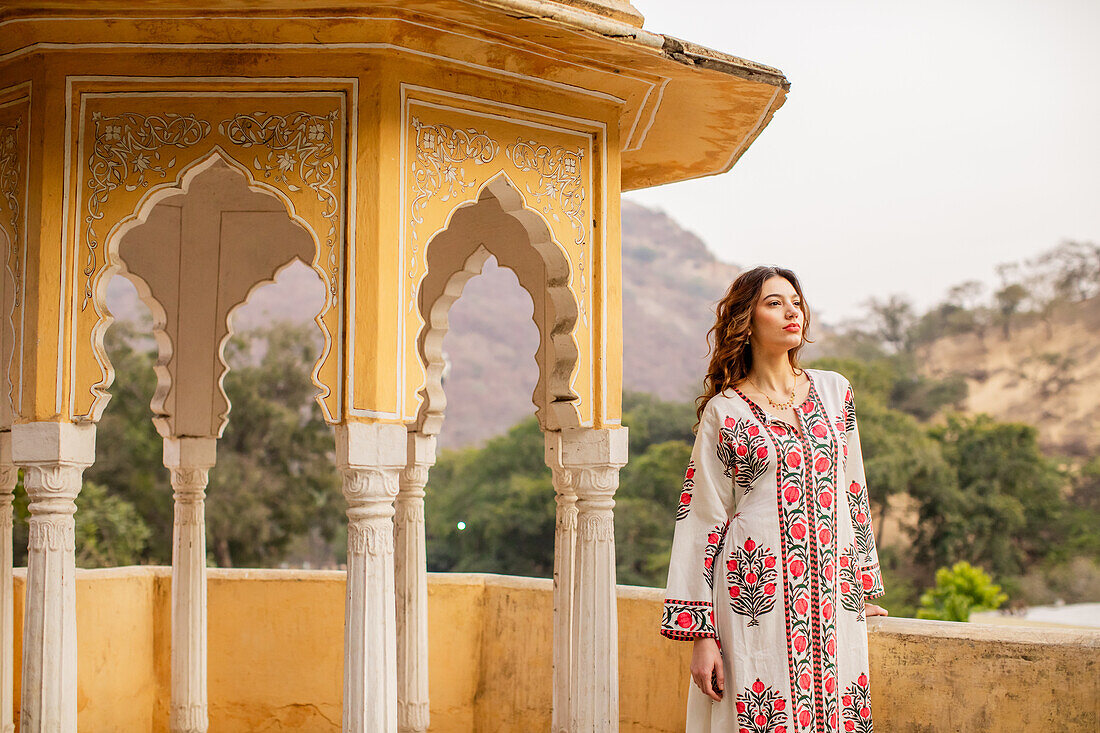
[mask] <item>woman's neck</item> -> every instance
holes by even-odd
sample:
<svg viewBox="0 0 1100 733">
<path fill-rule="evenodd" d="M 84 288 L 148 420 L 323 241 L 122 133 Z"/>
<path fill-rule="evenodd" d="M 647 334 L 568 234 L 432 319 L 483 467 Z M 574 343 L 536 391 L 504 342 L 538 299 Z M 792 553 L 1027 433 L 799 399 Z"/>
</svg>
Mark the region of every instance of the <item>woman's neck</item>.
<svg viewBox="0 0 1100 733">
<path fill-rule="evenodd" d="M 791 390 L 797 380 L 797 376 L 791 365 L 787 350 L 783 352 L 754 354 L 754 362 L 748 378 L 758 389 L 769 390 L 775 393 L 783 393 Z"/>
</svg>

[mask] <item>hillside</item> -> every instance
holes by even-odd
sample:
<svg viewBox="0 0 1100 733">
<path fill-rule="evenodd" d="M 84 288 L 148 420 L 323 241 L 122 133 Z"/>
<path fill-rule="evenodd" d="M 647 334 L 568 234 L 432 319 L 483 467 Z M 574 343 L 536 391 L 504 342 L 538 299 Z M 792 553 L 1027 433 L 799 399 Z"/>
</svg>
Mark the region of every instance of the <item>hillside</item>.
<svg viewBox="0 0 1100 733">
<path fill-rule="evenodd" d="M 1029 423 L 1038 427 L 1041 443 L 1046 450 L 1079 456 L 1100 454 L 1100 337 L 1100 296 L 1088 300 L 1067 306 L 1052 316 L 1049 327 L 1034 317 L 1013 329 L 1007 341 L 999 331 L 991 331 L 983 339 L 973 334 L 943 338 L 922 349 L 920 354 L 926 375 L 939 377 L 958 372 L 966 377 L 969 389 L 966 412 L 987 413 L 1000 420 Z"/>
</svg>

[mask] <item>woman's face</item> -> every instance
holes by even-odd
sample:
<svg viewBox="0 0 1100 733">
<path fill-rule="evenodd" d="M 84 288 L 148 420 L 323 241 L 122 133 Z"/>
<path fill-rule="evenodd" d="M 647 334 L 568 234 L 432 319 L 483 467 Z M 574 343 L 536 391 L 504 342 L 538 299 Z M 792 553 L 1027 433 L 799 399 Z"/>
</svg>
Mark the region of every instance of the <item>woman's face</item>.
<svg viewBox="0 0 1100 733">
<path fill-rule="evenodd" d="M 802 342 L 804 314 L 801 308 L 801 299 L 794 287 L 787 279 L 779 276 L 773 276 L 765 281 L 753 312 L 751 338 L 753 345 L 769 351 L 784 351 L 797 347 Z"/>
</svg>

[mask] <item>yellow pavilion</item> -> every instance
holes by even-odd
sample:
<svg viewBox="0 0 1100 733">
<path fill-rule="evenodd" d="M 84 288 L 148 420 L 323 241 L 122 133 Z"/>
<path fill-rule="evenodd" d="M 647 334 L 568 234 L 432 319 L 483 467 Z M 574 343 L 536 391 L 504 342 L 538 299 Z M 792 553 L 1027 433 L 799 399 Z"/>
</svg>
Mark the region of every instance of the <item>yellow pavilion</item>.
<svg viewBox="0 0 1100 733">
<path fill-rule="evenodd" d="M 83 470 L 112 446 L 95 444 L 96 424 L 109 400 L 113 373 L 102 339 L 112 320 L 103 299 L 115 274 L 130 278 L 155 317 L 158 386 L 151 407 L 174 488 L 175 518 L 171 583 L 171 732 L 208 731 L 207 606 L 203 497 L 230 406 L 222 388 L 230 313 L 297 259 L 312 266 L 328 294 L 315 320 L 325 345 L 312 373 L 323 415 L 334 426 L 348 518 L 342 726 L 344 731 L 424 731 L 428 729 L 427 602 L 423 514 L 425 489 L 445 411 L 441 345 L 450 306 L 490 256 L 514 271 L 534 303 L 540 375 L 533 397 L 557 494 L 553 632 L 553 731 L 618 730 L 618 646 L 612 506 L 627 443 L 620 419 L 622 344 L 619 205 L 621 191 L 727 172 L 783 104 L 788 84 L 780 71 L 648 31 L 628 0 L 347 0 L 337 3 L 278 0 L 6 0 L 0 7 L 0 242 L 6 267 L 0 274 L 0 363 L 4 364 L 0 427 L 0 731 L 13 730 L 14 629 L 10 502 L 22 468 L 31 511 L 21 650 L 19 726 L 31 733 L 76 731 L 78 708 L 74 512 Z"/>
</svg>

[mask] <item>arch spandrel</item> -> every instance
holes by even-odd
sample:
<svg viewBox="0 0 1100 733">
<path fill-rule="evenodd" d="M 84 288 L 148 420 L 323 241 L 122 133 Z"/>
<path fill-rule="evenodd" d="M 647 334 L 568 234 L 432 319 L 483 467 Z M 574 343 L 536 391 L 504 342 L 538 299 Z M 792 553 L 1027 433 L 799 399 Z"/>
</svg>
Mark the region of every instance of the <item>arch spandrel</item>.
<svg viewBox="0 0 1100 733">
<path fill-rule="evenodd" d="M 322 393 L 318 400 L 327 419 L 337 421 L 341 416 L 340 367 L 343 320 L 343 275 L 346 229 L 347 150 L 348 102 L 344 91 L 320 92 L 283 91 L 276 93 L 228 90 L 201 92 L 192 91 L 177 93 L 98 92 L 81 95 L 73 136 L 81 143 L 74 146 L 69 219 L 74 222 L 71 343 L 70 412 L 75 419 L 98 420 L 109 398 L 107 389 L 113 377 L 101 340 L 111 318 L 102 302 L 108 279 L 118 267 L 117 249 L 121 236 L 140 223 L 157 202 L 185 190 L 185 175 L 199 162 L 215 154 L 244 174 L 250 188 L 270 193 L 281 201 L 290 217 L 310 234 L 317 247 L 311 265 L 324 281 L 328 297 L 316 320 L 324 336 L 324 349 L 312 376 Z"/>
<path fill-rule="evenodd" d="M 526 119 L 512 111 L 501 113 L 463 108 L 408 96 L 403 107 L 401 184 L 403 221 L 401 240 L 402 391 L 405 421 L 416 421 L 428 383 L 425 366 L 417 342 L 425 323 L 416 300 L 427 270 L 426 249 L 434 237 L 445 230 L 458 209 L 477 202 L 490 182 L 510 184 L 501 190 L 502 198 L 515 201 L 507 206 L 516 217 L 535 219 L 567 262 L 565 289 L 571 295 L 577 315 L 570 334 L 576 348 L 576 362 L 568 381 L 574 418 L 562 420 L 564 424 L 592 425 L 599 379 L 596 370 L 597 331 L 602 314 L 593 312 L 603 302 L 593 296 L 593 259 L 599 252 L 597 223 L 604 218 L 602 203 L 604 166 L 596 159 L 602 150 L 597 125 L 578 124 L 575 129 L 545 117 Z M 547 377 L 540 374 L 540 387 Z"/>
<path fill-rule="evenodd" d="M 21 85 L 9 90 L 0 90 L 0 243 L 4 258 L 4 266 L 0 271 L 0 375 L 0 427 L 10 427 L 19 409 L 21 397 L 17 388 L 21 381 L 21 362 L 16 345 L 21 342 L 20 336 L 23 309 L 24 265 L 26 259 L 27 197 L 29 162 L 29 121 L 30 107 L 29 86 Z"/>
</svg>

